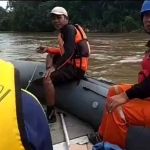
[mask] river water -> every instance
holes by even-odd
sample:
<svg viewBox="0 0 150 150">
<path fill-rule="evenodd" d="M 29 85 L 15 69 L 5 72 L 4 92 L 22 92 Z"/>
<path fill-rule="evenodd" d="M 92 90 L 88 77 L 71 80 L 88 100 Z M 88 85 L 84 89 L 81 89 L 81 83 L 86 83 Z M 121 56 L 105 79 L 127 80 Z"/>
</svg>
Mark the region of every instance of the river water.
<svg viewBox="0 0 150 150">
<path fill-rule="evenodd" d="M 144 51 L 146 50 L 145 44 L 149 39 L 149 35 L 141 33 L 123 34 L 102 34 L 98 33 L 94 34 L 90 33 L 86 35 L 88 36 L 91 47 L 91 54 L 89 62 L 89 68 L 87 74 L 92 77 L 100 79 L 104 78 L 111 81 L 115 83 L 137 83 L 137 75 L 139 71 L 140 67 L 140 63 L 144 55 Z M 0 58 L 4 58 L 9 60 L 12 59 L 30 60 L 35 61 L 45 61 L 46 54 L 39 54 L 35 53 L 35 48 L 41 45 L 58 46 L 57 41 L 57 35 L 48 33 L 0 33 Z"/>
</svg>

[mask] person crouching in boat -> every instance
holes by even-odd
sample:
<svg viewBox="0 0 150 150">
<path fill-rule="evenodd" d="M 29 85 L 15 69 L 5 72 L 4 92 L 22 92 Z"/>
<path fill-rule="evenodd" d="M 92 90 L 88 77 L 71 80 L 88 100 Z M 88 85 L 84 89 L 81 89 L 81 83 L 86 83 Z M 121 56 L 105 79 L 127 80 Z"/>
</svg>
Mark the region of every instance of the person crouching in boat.
<svg viewBox="0 0 150 150">
<path fill-rule="evenodd" d="M 0 135 L 1 139 L 0 146 L 0 150 L 53 150 L 51 137 L 47 119 L 45 114 L 41 106 L 36 97 L 27 91 L 22 89 L 21 91 L 19 71 L 16 70 L 14 66 L 10 62 L 6 62 L 0 59 L 0 76 L 1 74 L 0 83 Z"/>
<path fill-rule="evenodd" d="M 116 85 L 110 88 L 107 96 L 106 105 L 103 116 L 101 125 L 100 126 L 98 131 L 97 142 L 103 140 L 119 146 L 123 149 L 125 149 L 125 142 L 127 134 L 128 128 L 130 125 L 143 126 L 150 127 L 150 42 L 148 42 L 147 45 L 149 48 L 144 57 L 141 64 L 141 70 L 139 73 L 138 82 L 139 83 L 134 85 L 126 84 L 122 84 Z M 145 30 L 149 35 L 150 31 L 150 1 L 144 1 L 144 2 L 141 9 L 141 16 L 143 24 Z"/>
<path fill-rule="evenodd" d="M 55 91 L 54 86 L 60 85 L 73 80 L 80 79 L 83 77 L 88 67 L 88 60 L 90 53 L 90 47 L 85 33 L 81 26 L 77 24 L 73 25 L 69 23 L 68 13 L 67 12 L 63 7 L 58 7 L 54 7 L 50 13 L 50 18 L 51 16 L 52 23 L 56 29 L 60 32 L 58 36 L 59 48 L 46 47 L 42 46 L 36 49 L 38 53 L 43 53 L 47 52 L 48 53 L 46 61 L 46 72 L 44 75 L 43 83 L 44 85 L 45 94 L 47 106 L 47 118 L 50 124 L 51 123 L 56 122 L 55 109 Z"/>
</svg>

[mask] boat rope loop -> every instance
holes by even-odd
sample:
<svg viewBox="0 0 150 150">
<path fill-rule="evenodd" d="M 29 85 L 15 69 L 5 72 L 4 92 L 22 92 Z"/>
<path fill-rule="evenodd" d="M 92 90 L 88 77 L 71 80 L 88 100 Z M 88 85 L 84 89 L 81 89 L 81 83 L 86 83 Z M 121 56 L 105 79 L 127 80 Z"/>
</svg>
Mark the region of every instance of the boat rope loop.
<svg viewBox="0 0 150 150">
<path fill-rule="evenodd" d="M 28 80 L 28 84 L 25 89 L 26 91 L 30 85 L 32 81 L 36 71 L 38 66 L 39 62 L 37 63 L 35 68 L 29 81 Z"/>
<path fill-rule="evenodd" d="M 126 124 L 128 124 L 126 120 L 125 116 L 122 109 L 122 106 L 118 106 L 117 109 L 121 118 L 125 121 Z M 118 85 L 114 85 L 114 87 L 116 94 L 119 94 Z"/>
</svg>

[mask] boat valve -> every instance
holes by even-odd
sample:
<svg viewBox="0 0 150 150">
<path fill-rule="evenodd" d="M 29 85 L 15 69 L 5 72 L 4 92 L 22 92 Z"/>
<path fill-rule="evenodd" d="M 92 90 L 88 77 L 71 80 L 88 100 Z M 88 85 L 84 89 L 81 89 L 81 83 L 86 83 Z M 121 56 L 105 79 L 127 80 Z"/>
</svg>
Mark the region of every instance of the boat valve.
<svg viewBox="0 0 150 150">
<path fill-rule="evenodd" d="M 98 108 L 98 102 L 93 102 L 92 106 L 94 109 Z"/>
</svg>

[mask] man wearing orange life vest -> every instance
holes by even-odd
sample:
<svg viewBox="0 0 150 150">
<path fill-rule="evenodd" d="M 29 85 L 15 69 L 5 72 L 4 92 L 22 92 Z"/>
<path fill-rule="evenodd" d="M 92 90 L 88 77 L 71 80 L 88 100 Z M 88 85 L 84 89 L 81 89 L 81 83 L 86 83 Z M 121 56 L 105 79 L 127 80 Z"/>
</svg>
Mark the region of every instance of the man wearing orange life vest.
<svg viewBox="0 0 150 150">
<path fill-rule="evenodd" d="M 126 84 L 122 84 L 116 85 L 110 88 L 108 93 L 106 103 L 106 107 L 103 116 L 102 122 L 100 126 L 98 131 L 98 135 L 96 136 L 97 142 L 100 142 L 101 140 L 111 142 L 109 143 L 115 144 L 119 146 L 124 149 L 125 149 L 125 142 L 127 134 L 128 128 L 130 125 L 143 126 L 150 127 L 150 43 L 149 40 L 147 44 L 148 50 L 146 52 L 141 64 L 142 68 L 142 69 L 139 73 L 138 84 L 132 85 Z M 145 31 L 149 34 L 150 34 L 150 1 L 144 1 L 144 2 L 141 9 L 141 17 Z M 92 140 L 95 138 L 91 139 Z"/>
<path fill-rule="evenodd" d="M 88 60 L 90 53 L 90 47 L 85 33 L 81 27 L 82 26 L 69 24 L 69 20 L 67 11 L 62 7 L 56 7 L 54 8 L 53 8 L 50 14 L 52 22 L 52 23 L 56 29 L 60 31 L 58 38 L 59 44 L 59 48 L 45 47 L 41 47 L 37 48 L 37 52 L 39 53 L 43 53 L 47 52 L 48 53 L 46 61 L 46 67 L 47 71 L 44 75 L 43 83 L 44 87 L 47 106 L 47 117 L 49 121 L 49 123 L 55 122 L 56 121 L 55 110 L 55 91 L 54 86 L 77 79 L 79 79 L 83 77 L 88 66 Z"/>
</svg>

